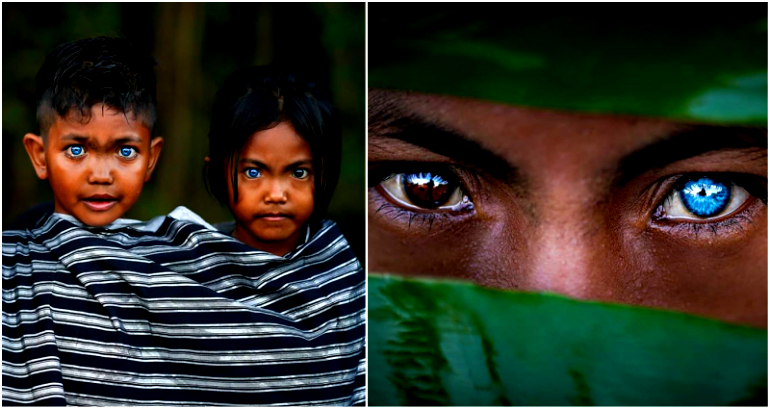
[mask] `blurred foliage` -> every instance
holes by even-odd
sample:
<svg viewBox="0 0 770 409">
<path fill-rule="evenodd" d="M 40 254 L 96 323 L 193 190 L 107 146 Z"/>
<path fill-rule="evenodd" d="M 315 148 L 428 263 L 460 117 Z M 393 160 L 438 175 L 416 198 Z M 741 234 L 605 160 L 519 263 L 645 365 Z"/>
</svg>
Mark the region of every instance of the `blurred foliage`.
<svg viewBox="0 0 770 409">
<path fill-rule="evenodd" d="M 488 406 L 492 405 L 557 406 L 573 405 L 646 406 L 710 406 L 733 405 L 767 406 L 768 339 L 766 330 L 734 325 L 681 313 L 617 304 L 580 301 L 557 295 L 492 290 L 465 283 L 423 279 L 409 279 L 370 274 L 368 283 L 369 373 L 369 404 L 373 406 Z"/>
<path fill-rule="evenodd" d="M 165 137 L 165 146 L 153 179 L 146 185 L 140 199 L 126 217 L 144 219 L 167 213 L 180 204 L 188 207 L 213 223 L 232 219 L 230 213 L 207 194 L 202 179 L 203 159 L 208 150 L 209 112 L 220 84 L 231 73 L 247 66 L 271 63 L 292 64 L 315 73 L 316 80 L 331 88 L 333 101 L 341 116 L 343 139 L 343 157 L 341 177 L 329 210 L 329 217 L 337 222 L 363 264 L 364 253 L 365 73 L 364 3 L 303 4 L 249 3 L 3 3 L 3 226 L 33 205 L 53 198 L 48 183 L 37 179 L 21 142 L 24 133 L 38 131 L 35 119 L 34 78 L 47 53 L 60 43 L 100 35 L 123 37 L 158 60 L 158 135 Z"/>
<path fill-rule="evenodd" d="M 369 6 L 369 45 L 368 85 L 372 87 L 408 90 L 476 98 L 517 105 L 575 111 L 662 117 L 685 121 L 767 126 L 768 58 L 767 3 L 700 4 L 696 5 L 584 4 L 561 4 L 557 7 L 545 3 L 485 4 L 472 7 L 457 3 L 437 8 L 433 5 L 402 3 L 395 4 L 373 3 Z"/>
</svg>

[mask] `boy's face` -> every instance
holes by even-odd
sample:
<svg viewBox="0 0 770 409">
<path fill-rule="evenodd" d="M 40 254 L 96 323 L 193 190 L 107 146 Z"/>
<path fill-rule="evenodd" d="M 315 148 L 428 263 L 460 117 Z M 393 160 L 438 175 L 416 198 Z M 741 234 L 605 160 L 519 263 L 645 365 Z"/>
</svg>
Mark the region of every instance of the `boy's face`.
<svg viewBox="0 0 770 409">
<path fill-rule="evenodd" d="M 233 186 L 228 177 L 228 189 L 231 209 L 236 219 L 236 226 L 233 236 L 251 246 L 281 256 L 294 249 L 302 232 L 302 227 L 312 215 L 314 204 L 314 172 L 310 147 L 305 140 L 300 137 L 289 123 L 284 122 L 270 129 L 254 133 L 243 146 L 237 166 L 239 201 L 234 203 Z M 224 174 L 230 175 L 229 168 Z"/>
<path fill-rule="evenodd" d="M 693 126 L 658 120 L 532 110 L 460 98 L 371 90 L 369 96 L 369 225 L 370 271 L 467 279 L 489 287 L 562 293 L 574 297 L 665 308 L 765 327 L 767 323 L 767 130 Z"/>
<path fill-rule="evenodd" d="M 25 134 L 24 143 L 40 179 L 48 179 L 54 194 L 56 212 L 71 215 L 88 226 L 104 226 L 114 221 L 130 209 L 139 197 L 145 182 L 150 178 L 162 147 L 162 138 L 151 139 L 149 130 L 142 122 L 111 107 L 98 104 L 92 107 L 90 119 L 83 124 L 79 114 L 72 111 L 63 118 L 59 116 L 49 130 L 45 142 L 39 135 Z"/>
</svg>

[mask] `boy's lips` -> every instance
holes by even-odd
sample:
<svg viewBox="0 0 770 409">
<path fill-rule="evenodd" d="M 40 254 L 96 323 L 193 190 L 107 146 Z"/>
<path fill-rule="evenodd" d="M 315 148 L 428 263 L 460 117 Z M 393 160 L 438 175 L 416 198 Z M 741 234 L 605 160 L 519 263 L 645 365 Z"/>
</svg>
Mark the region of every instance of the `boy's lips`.
<svg viewBox="0 0 770 409">
<path fill-rule="evenodd" d="M 97 195 L 93 195 L 86 198 L 82 199 L 83 203 L 90 209 L 94 211 L 106 211 L 112 208 L 118 201 L 118 199 L 110 195 L 102 194 Z"/>
</svg>

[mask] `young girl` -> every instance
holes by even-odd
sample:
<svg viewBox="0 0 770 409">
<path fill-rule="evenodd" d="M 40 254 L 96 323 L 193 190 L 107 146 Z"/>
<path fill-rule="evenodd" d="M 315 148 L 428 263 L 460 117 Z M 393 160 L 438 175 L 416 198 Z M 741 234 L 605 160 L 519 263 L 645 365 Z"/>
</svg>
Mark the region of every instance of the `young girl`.
<svg viewBox="0 0 770 409">
<path fill-rule="evenodd" d="M 209 135 L 210 149 L 205 168 L 207 188 L 216 199 L 231 210 L 235 221 L 218 225 L 219 230 L 256 250 L 228 256 L 227 275 L 214 280 L 229 285 L 228 292 L 242 304 L 276 314 L 286 329 L 279 339 L 270 334 L 253 342 L 270 346 L 257 359 L 271 363 L 252 376 L 275 377 L 276 381 L 269 389 L 282 395 L 256 399 L 250 403 L 352 405 L 365 403 L 365 355 L 364 351 L 365 283 L 363 269 L 336 225 L 323 217 L 340 174 L 340 136 L 330 101 L 309 81 L 271 67 L 252 67 L 230 75 L 216 96 Z M 283 358 L 280 354 L 302 357 L 298 360 Z"/>
<path fill-rule="evenodd" d="M 334 119 L 330 102 L 317 88 L 313 82 L 301 79 L 272 67 L 253 67 L 236 73 L 227 79 L 216 97 L 209 136 L 210 155 L 206 159 L 205 177 L 209 191 L 217 200 L 232 211 L 236 221 L 218 225 L 219 229 L 254 248 L 281 256 L 285 256 L 303 244 L 320 229 L 325 211 L 336 185 L 340 168 L 340 134 Z"/>
</svg>

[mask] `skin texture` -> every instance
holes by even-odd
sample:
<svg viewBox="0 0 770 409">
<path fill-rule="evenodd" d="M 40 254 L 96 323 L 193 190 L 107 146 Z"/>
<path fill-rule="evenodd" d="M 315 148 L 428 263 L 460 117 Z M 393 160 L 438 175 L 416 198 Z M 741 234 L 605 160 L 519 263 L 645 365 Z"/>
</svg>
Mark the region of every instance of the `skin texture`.
<svg viewBox="0 0 770 409">
<path fill-rule="evenodd" d="M 558 293 L 577 298 L 641 305 L 680 311 L 760 327 L 767 327 L 767 130 L 708 127 L 650 119 L 544 111 L 451 97 L 379 90 L 369 90 L 369 271 L 470 280 L 488 287 Z M 706 219 L 686 218 L 661 211 L 665 199 L 673 194 L 682 175 L 721 174 L 748 192 L 747 200 L 730 213 Z M 394 174 L 426 171 L 455 176 L 459 187 L 472 205 L 427 209 L 397 200 L 382 181 Z"/>
<path fill-rule="evenodd" d="M 73 109 L 63 118 L 58 116 L 48 131 L 46 138 L 32 134 L 25 134 L 23 142 L 38 177 L 49 181 L 54 194 L 55 212 L 71 215 L 86 225 L 103 226 L 113 222 L 131 208 L 139 197 L 145 182 L 149 180 L 159 157 L 163 144 L 163 138 L 151 138 L 150 129 L 139 119 L 99 103 L 91 108 L 91 116 L 86 120 Z M 129 155 L 121 156 L 121 152 L 133 152 Z"/>
<path fill-rule="evenodd" d="M 238 164 L 238 202 L 234 203 L 233 186 L 229 179 L 227 183 L 230 200 L 230 208 L 236 218 L 236 226 L 232 236 L 255 248 L 282 256 L 294 249 L 304 231 L 303 227 L 312 214 L 314 207 L 314 181 L 311 150 L 306 141 L 300 137 L 289 123 L 283 122 L 270 129 L 254 133 L 246 142 L 240 152 L 240 160 Z M 249 178 L 247 173 L 250 169 L 257 169 L 259 176 L 255 178 Z"/>
</svg>

